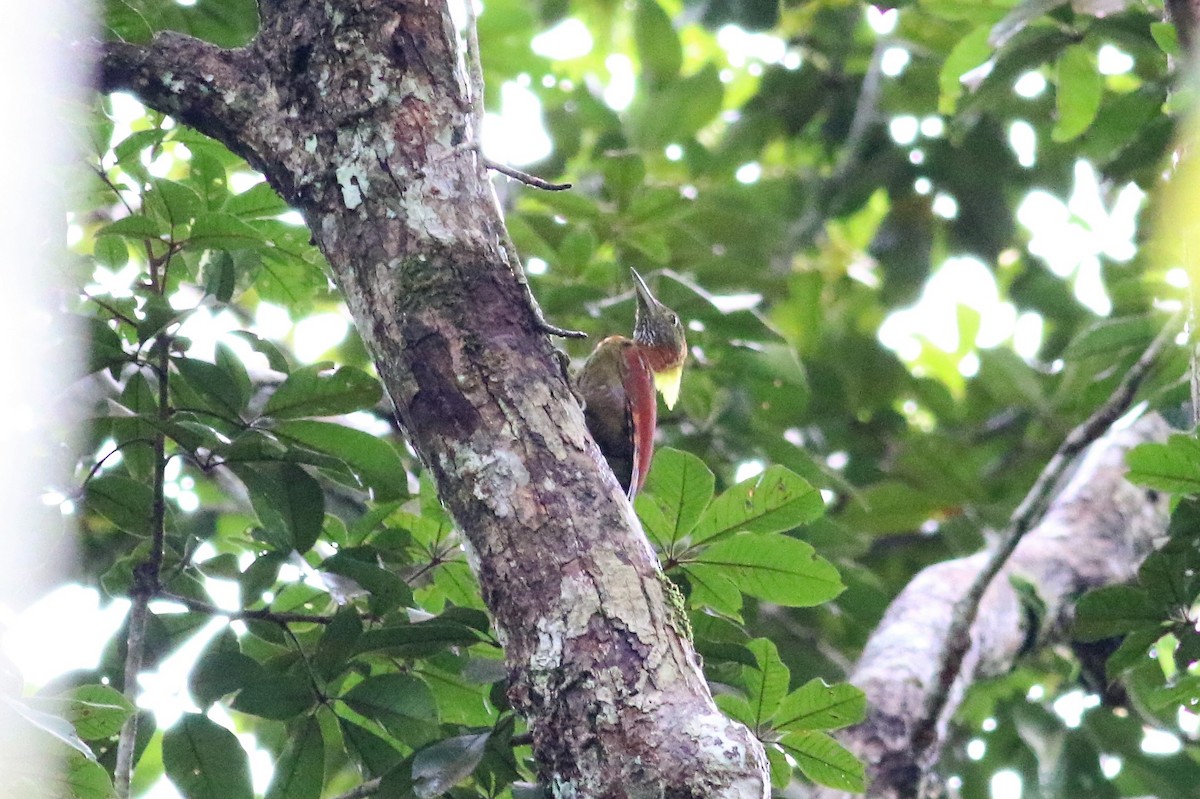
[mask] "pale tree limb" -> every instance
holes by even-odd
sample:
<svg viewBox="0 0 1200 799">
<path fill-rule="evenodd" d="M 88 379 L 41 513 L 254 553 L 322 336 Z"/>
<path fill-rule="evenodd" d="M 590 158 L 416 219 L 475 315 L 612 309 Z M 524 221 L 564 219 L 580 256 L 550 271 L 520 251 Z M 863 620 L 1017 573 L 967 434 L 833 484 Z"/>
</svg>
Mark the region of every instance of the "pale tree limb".
<svg viewBox="0 0 1200 799">
<path fill-rule="evenodd" d="M 1164 440 L 1170 429 L 1154 414 L 1123 430 L 1100 437 L 1129 406 L 1138 387 L 1176 336 L 1178 319 L 1172 321 L 1132 368 L 1104 405 L 1069 435 L 1014 514 L 996 545 L 989 551 L 931 566 L 919 573 L 895 599 L 868 642 L 849 680 L 868 694 L 868 719 L 843 734 L 844 742 L 868 764 L 869 797 L 911 797 L 917 795 L 941 752 L 949 720 L 968 687 L 978 679 L 1005 672 L 1028 644 L 1028 620 L 1015 589 L 1004 577 L 1018 577 L 1032 584 L 1047 607 L 1047 641 L 1066 636 L 1075 598 L 1088 589 L 1132 579 L 1141 561 L 1164 537 L 1168 515 L 1165 498 L 1129 484 L 1124 478 L 1124 452 L 1141 442 Z M 1079 466 L 1066 486 L 1051 500 L 1056 486 L 1076 460 Z M 823 789 L 816 794 L 827 799 L 841 794 Z"/>
</svg>

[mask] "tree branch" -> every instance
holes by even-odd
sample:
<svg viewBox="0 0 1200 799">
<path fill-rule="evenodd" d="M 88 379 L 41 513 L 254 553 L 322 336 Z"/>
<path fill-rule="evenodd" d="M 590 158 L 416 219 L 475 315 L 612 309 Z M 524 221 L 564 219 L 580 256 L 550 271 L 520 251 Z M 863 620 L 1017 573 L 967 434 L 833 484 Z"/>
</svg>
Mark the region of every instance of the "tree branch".
<svg viewBox="0 0 1200 799">
<path fill-rule="evenodd" d="M 1028 615 L 1009 580 L 988 578 L 999 562 L 999 575 L 1018 576 L 1032 584 L 1045 604 L 1047 627 L 1041 645 L 1064 638 L 1069 632 L 1075 597 L 1089 589 L 1131 580 L 1143 558 L 1162 542 L 1168 519 L 1167 497 L 1135 487 L 1125 479 L 1124 453 L 1141 442 L 1165 440 L 1170 429 L 1158 415 L 1147 416 L 1124 430 L 1111 432 L 1088 447 L 1073 477 L 1041 514 L 1042 487 L 1061 476 L 1070 450 L 1077 452 L 1087 438 L 1110 423 L 1128 401 L 1171 335 L 1163 332 L 1100 411 L 1071 433 L 1045 475 L 1024 503 L 1015 516 L 997 550 L 937 564 L 920 571 L 892 603 L 867 644 L 849 680 L 868 695 L 868 718 L 842 735 L 846 744 L 867 762 L 871 798 L 892 799 L 915 796 L 930 762 L 938 755 L 950 717 L 972 681 L 1008 671 L 1017 657 L 1028 648 Z M 957 678 L 946 684 L 945 654 L 954 624 L 967 616 L 968 598 L 978 585 L 986 585 L 969 628 L 968 648 L 958 659 Z M 918 761 L 916 735 L 932 738 Z M 1037 524 L 1023 537 L 1012 533 L 1028 524 Z M 824 789 L 816 794 L 824 799 L 844 794 Z M 1011 555 L 1005 563 L 997 555 L 1011 547 Z M 928 714 L 934 705 L 943 708 L 935 718 Z"/>
<path fill-rule="evenodd" d="M 955 607 L 943 648 L 938 658 L 938 679 L 914 725 L 913 741 L 915 762 L 928 764 L 930 751 L 935 748 L 937 722 L 942 717 L 953 685 L 959 677 L 964 657 L 971 643 L 970 629 L 977 616 L 984 593 L 1003 568 L 1026 533 L 1042 520 L 1058 482 L 1081 452 L 1102 436 L 1116 420 L 1128 410 L 1138 389 L 1179 331 L 1182 315 L 1172 318 L 1130 369 L 1109 399 L 1087 419 L 1069 433 L 1013 514 L 994 551 Z"/>
<path fill-rule="evenodd" d="M 231 620 L 262 620 L 284 625 L 296 623 L 330 624 L 334 617 L 326 615 L 278 612 L 267 609 L 255 609 L 227 610 L 203 601 L 165 591 L 159 591 L 154 597 L 179 603 L 193 611 L 213 615 L 223 616 Z"/>
</svg>

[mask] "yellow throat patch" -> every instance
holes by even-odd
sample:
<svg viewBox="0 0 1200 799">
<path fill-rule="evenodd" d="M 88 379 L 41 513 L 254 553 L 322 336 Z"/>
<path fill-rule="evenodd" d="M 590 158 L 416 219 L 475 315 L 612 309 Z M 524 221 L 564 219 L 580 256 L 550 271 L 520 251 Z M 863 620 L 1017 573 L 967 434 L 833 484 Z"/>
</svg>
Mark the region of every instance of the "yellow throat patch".
<svg viewBox="0 0 1200 799">
<path fill-rule="evenodd" d="M 665 405 L 668 409 L 672 409 L 678 398 L 680 387 L 682 371 L 682 365 L 653 373 L 653 378 L 655 386 L 662 394 Z"/>
</svg>

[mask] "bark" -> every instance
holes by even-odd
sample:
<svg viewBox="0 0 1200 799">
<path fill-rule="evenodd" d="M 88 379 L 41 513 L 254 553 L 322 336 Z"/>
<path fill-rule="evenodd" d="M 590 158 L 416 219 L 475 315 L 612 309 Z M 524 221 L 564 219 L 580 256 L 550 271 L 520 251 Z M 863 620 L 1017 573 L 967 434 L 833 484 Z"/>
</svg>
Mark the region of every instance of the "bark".
<svg viewBox="0 0 1200 799">
<path fill-rule="evenodd" d="M 1165 538 L 1168 519 L 1167 498 L 1128 483 L 1124 478 L 1125 451 L 1141 442 L 1164 440 L 1169 431 L 1165 422 L 1155 414 L 1124 430 L 1109 434 L 1092 445 L 1070 481 L 1055 498 L 1043 520 L 1024 537 L 983 598 L 959 676 L 950 688 L 949 699 L 936 725 L 936 740 L 927 755 L 935 763 L 945 740 L 949 721 L 967 689 L 977 680 L 1007 672 L 1032 641 L 1044 645 L 1068 638 L 1075 598 L 1090 589 L 1133 579 L 1142 560 Z M 938 689 L 939 660 L 955 607 L 989 557 L 986 551 L 964 558 L 937 564 L 920 572 L 891 604 L 867 645 L 849 680 L 868 694 L 867 720 L 846 732 L 842 741 L 868 764 L 869 797 L 894 798 L 916 796 L 921 775 L 930 765 L 914 759 L 914 734 L 930 693 Z M 1015 576 L 1031 583 L 1046 606 L 1045 630 L 1029 630 L 1030 619 L 1008 577 Z M 844 795 L 825 789 L 816 794 L 825 799 Z"/>
<path fill-rule="evenodd" d="M 527 717 L 542 778 L 562 797 L 765 797 L 769 778 L 763 748 L 747 729 L 717 712 L 691 647 L 671 626 L 655 555 L 593 442 L 505 254 L 503 223 L 469 131 L 472 111 L 459 61 L 458 41 L 444 2 L 373 0 L 332 4 L 292 0 L 262 1 L 260 34 L 248 47 L 230 52 L 178 34 L 159 34 L 150 46 L 107 44 L 101 59 L 101 89 L 133 91 L 145 102 L 216 138 L 257 168 L 305 217 L 330 266 L 410 440 L 436 480 L 441 497 L 469 541 L 468 553 L 506 650 L 513 704 Z"/>
</svg>

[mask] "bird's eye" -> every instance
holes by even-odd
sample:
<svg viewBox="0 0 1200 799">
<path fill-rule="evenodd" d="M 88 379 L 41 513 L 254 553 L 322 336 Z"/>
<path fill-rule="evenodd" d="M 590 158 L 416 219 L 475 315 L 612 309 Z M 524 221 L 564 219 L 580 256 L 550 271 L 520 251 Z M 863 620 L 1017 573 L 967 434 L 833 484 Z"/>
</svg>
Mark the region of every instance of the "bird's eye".
<svg viewBox="0 0 1200 799">
<path fill-rule="evenodd" d="M 675 325 L 679 324 L 679 319 L 677 315 L 671 312 L 668 317 L 670 324 Z"/>
</svg>

